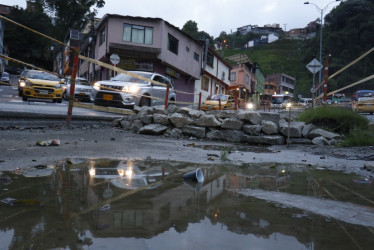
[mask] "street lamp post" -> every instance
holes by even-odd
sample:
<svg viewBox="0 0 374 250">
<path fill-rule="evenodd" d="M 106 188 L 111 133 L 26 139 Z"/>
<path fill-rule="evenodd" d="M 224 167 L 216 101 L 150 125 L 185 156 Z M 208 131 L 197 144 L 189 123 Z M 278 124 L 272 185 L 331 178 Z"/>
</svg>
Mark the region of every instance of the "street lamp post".
<svg viewBox="0 0 374 250">
<path fill-rule="evenodd" d="M 320 41 L 319 62 L 322 63 L 322 35 L 323 17 L 323 13 L 331 3 L 338 2 L 342 1 L 340 0 L 336 0 L 329 3 L 322 9 L 320 7 L 313 3 L 309 2 L 305 2 L 304 4 L 310 4 L 315 6 L 318 11 L 319 11 L 321 15 L 320 34 Z M 322 71 L 320 69 L 319 74 L 319 84 L 321 84 L 321 75 Z"/>
</svg>

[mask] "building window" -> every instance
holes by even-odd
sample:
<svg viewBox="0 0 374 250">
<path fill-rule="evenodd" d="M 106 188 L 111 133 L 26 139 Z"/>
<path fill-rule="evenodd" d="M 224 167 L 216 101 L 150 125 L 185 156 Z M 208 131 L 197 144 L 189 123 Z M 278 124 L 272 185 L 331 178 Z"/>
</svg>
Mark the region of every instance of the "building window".
<svg viewBox="0 0 374 250">
<path fill-rule="evenodd" d="M 199 62 L 199 54 L 195 52 L 194 53 L 194 59 Z"/>
<path fill-rule="evenodd" d="M 212 67 L 213 67 L 214 57 L 212 53 L 208 52 L 207 59 L 207 65 L 211 66 Z"/>
<path fill-rule="evenodd" d="M 230 75 L 230 81 L 236 81 L 236 72 L 231 72 Z"/>
<path fill-rule="evenodd" d="M 247 73 L 245 76 L 245 84 L 249 84 L 249 76 Z"/>
<path fill-rule="evenodd" d="M 203 76 L 202 79 L 201 89 L 205 91 L 208 91 L 209 89 L 209 78 Z"/>
<path fill-rule="evenodd" d="M 123 40 L 127 42 L 131 42 L 145 44 L 152 44 L 153 40 L 153 28 L 151 27 L 140 26 L 138 25 L 124 24 L 124 27 Z"/>
<path fill-rule="evenodd" d="M 104 28 L 100 31 L 99 35 L 100 33 L 99 40 L 99 46 L 103 44 L 105 41 L 105 28 Z"/>
<path fill-rule="evenodd" d="M 168 50 L 176 54 L 177 56 L 178 54 L 178 45 L 179 41 L 174 37 L 172 35 L 168 34 Z"/>
</svg>

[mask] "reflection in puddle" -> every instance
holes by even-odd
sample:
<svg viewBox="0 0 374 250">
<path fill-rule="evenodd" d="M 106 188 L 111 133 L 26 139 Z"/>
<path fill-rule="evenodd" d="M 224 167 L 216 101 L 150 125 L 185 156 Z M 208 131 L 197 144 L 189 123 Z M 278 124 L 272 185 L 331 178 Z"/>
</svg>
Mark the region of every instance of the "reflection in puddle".
<svg viewBox="0 0 374 250">
<path fill-rule="evenodd" d="M 72 249 L 248 249 L 368 249 L 372 247 L 371 239 L 374 235 L 374 192 L 372 180 L 364 180 L 358 176 L 311 169 L 306 166 L 273 164 L 248 164 L 240 166 L 222 165 L 204 165 L 165 161 L 155 161 L 88 159 L 69 164 L 64 162 L 56 166 L 41 166 L 2 173 L 0 177 L 0 247 L 6 249 L 52 249 L 57 248 Z M 206 177 L 203 183 L 183 181 L 183 174 L 193 171 L 200 167 Z"/>
</svg>

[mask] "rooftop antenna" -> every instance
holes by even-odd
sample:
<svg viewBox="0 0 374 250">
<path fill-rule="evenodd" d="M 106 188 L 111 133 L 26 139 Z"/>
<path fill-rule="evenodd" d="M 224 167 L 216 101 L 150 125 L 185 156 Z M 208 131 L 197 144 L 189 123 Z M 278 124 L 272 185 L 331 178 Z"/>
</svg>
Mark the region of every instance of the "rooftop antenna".
<svg viewBox="0 0 374 250">
<path fill-rule="evenodd" d="M 284 31 L 286 31 L 286 28 L 287 24 L 284 24 Z"/>
</svg>

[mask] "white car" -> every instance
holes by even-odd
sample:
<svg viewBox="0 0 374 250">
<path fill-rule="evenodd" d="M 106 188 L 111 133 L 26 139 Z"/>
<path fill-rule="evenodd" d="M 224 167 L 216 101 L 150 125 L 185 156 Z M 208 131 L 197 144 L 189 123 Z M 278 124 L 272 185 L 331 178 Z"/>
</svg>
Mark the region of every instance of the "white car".
<svg viewBox="0 0 374 250">
<path fill-rule="evenodd" d="M 1 75 L 1 79 L 0 80 L 3 82 L 9 83 L 10 79 L 10 76 L 8 72 L 3 72 Z"/>
<path fill-rule="evenodd" d="M 132 74 L 164 84 L 165 86 L 158 85 L 150 81 L 143 80 L 128 74 L 121 73 L 107 81 L 99 81 L 94 84 L 95 95 L 95 105 L 117 107 L 128 108 L 132 108 L 135 106 L 150 106 L 161 105 L 165 103 L 166 92 L 167 90 L 166 85 L 170 86 L 169 90 L 168 101 L 169 103 L 177 101 L 173 86 L 168 78 L 162 75 L 157 73 L 138 71 L 130 71 Z"/>
<path fill-rule="evenodd" d="M 76 99 L 80 101 L 92 102 L 94 100 L 93 97 L 93 88 L 91 84 L 84 78 L 76 78 L 74 92 L 74 99 Z M 65 100 L 69 100 L 70 94 L 71 84 L 71 80 L 72 79 L 68 78 L 65 81 L 66 85 L 66 89 L 64 90 L 63 97 Z"/>
</svg>

